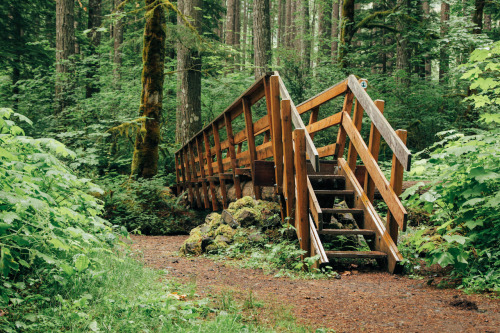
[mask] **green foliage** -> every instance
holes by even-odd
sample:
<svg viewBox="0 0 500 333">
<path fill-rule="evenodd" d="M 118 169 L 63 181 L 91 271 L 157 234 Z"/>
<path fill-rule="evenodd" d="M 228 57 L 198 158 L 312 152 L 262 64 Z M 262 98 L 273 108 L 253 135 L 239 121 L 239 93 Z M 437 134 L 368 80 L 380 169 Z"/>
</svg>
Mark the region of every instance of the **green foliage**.
<svg viewBox="0 0 500 333">
<path fill-rule="evenodd" d="M 177 198 L 171 195 L 169 189 L 164 186 L 164 180 L 162 175 L 149 179 L 141 179 L 133 180 L 126 176 L 111 174 L 99 180 L 105 190 L 101 198 L 104 202 L 105 212 L 105 216 L 111 223 L 123 226 L 129 231 L 137 231 L 143 234 L 154 235 L 181 234 L 187 234 L 196 224 L 196 217 L 193 212 L 188 211 L 181 205 L 177 202 Z"/>
<path fill-rule="evenodd" d="M 500 132 L 496 130 L 491 132 L 481 131 L 472 135 L 452 134 L 434 145 L 429 158 L 418 162 L 418 172 L 434 171 L 437 176 L 429 190 L 421 196 L 415 193 L 415 188 L 407 190 L 404 195 L 409 205 L 420 206 L 432 214 L 431 220 L 437 226 L 435 235 L 431 234 L 416 238 L 417 252 L 425 252 L 431 264 L 438 264 L 444 267 L 452 264 L 455 274 L 461 278 L 463 287 L 475 290 L 489 290 L 500 291 L 500 213 L 498 209 L 500 201 Z"/>
</svg>

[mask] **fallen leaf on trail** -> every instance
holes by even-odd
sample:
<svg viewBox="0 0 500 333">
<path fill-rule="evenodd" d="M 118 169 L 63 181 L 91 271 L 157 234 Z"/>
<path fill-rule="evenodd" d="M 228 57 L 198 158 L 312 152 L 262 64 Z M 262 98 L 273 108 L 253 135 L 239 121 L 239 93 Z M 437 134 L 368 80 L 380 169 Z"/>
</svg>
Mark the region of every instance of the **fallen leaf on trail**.
<svg viewBox="0 0 500 333">
<path fill-rule="evenodd" d="M 340 275 L 347 276 L 351 275 L 351 272 L 350 271 L 346 271 L 344 272 Z"/>
<path fill-rule="evenodd" d="M 186 295 L 180 295 L 176 292 L 174 292 L 167 295 L 170 297 L 172 297 L 178 300 L 183 300 L 188 296 Z"/>
</svg>

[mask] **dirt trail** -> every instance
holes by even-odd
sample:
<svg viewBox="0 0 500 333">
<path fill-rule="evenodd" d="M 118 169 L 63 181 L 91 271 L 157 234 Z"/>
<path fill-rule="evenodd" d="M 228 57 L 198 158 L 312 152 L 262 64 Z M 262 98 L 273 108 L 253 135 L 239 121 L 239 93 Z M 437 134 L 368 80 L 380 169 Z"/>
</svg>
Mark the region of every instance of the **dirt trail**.
<svg viewBox="0 0 500 333">
<path fill-rule="evenodd" d="M 274 304 L 285 304 L 293 307 L 293 311 L 299 322 L 314 327 L 326 327 L 340 332 L 500 332 L 500 301 L 476 295 L 465 295 L 457 290 L 445 290 L 427 286 L 424 280 L 414 280 L 381 272 L 363 273 L 346 276 L 339 280 L 294 280 L 287 278 L 275 278 L 271 275 L 265 275 L 261 270 L 234 268 L 202 257 L 190 258 L 179 257 L 176 252 L 187 236 L 132 236 L 134 248 L 143 251 L 144 259 L 148 266 L 158 269 L 166 269 L 171 277 L 175 277 L 182 282 L 196 282 L 198 293 L 203 296 L 216 292 L 229 291 L 246 295 L 251 291 L 258 299 Z M 450 304 L 462 304 L 461 300 L 466 300 L 476 303 L 479 310 L 467 310 Z"/>
</svg>

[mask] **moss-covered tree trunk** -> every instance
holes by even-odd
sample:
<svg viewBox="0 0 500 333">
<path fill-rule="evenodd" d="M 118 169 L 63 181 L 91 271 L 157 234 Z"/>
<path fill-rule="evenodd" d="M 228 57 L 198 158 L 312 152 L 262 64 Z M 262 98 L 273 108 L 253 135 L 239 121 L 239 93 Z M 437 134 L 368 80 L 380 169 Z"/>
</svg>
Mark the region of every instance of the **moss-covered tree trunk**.
<svg viewBox="0 0 500 333">
<path fill-rule="evenodd" d="M 142 93 L 141 95 L 140 116 L 145 118 L 142 124 L 141 128 L 136 137 L 131 172 L 133 176 L 148 178 L 157 174 L 158 164 L 160 133 L 160 124 L 162 109 L 164 74 L 165 46 L 166 32 L 166 25 L 165 12 L 160 0 L 145 0 L 147 9 L 146 16 L 146 21 L 144 33 L 143 50 Z"/>
</svg>

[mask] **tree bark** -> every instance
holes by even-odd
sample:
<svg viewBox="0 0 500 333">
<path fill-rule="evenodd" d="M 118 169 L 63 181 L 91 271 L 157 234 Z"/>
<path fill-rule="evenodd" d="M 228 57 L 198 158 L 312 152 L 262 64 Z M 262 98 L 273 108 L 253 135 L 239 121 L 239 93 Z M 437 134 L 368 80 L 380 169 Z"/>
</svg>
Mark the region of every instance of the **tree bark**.
<svg viewBox="0 0 500 333">
<path fill-rule="evenodd" d="M 426 79 L 430 79 L 432 74 L 431 61 L 428 54 L 426 54 L 425 57 L 425 75 Z M 422 6 L 422 7 L 424 15 L 424 20 L 427 22 L 431 21 L 430 20 L 430 5 L 429 0 L 423 1 Z"/>
<path fill-rule="evenodd" d="M 241 60 L 240 52 L 241 24 L 241 0 L 235 0 L 235 8 L 234 39 L 234 46 L 237 52 L 238 52 L 236 56 L 236 61 L 237 65 L 236 68 L 237 70 L 241 69 L 239 64 Z"/>
<path fill-rule="evenodd" d="M 441 11 L 440 18 L 441 26 L 440 31 L 441 39 L 445 37 L 448 31 L 448 26 L 450 6 L 447 2 L 441 2 Z M 444 74 L 448 72 L 449 64 L 449 56 L 446 49 L 446 45 L 441 44 L 440 54 L 439 77 L 439 81 L 442 82 L 444 78 Z"/>
<path fill-rule="evenodd" d="M 234 45 L 235 37 L 235 21 L 236 1 L 238 0 L 227 0 L 227 6 L 226 27 L 226 44 L 231 46 Z M 180 1 L 184 1 L 186 0 L 182 0 Z"/>
<path fill-rule="evenodd" d="M 347 63 L 346 56 L 349 52 L 351 41 L 354 32 L 354 10 L 355 0 L 344 0 L 342 5 L 341 22 L 341 29 L 339 51 L 339 64 L 341 68 L 347 68 Z"/>
<path fill-rule="evenodd" d="M 286 16 L 285 18 L 286 14 L 285 12 L 286 8 L 285 4 L 283 0 L 277 0 L 278 2 L 278 25 L 277 40 L 277 44 L 278 48 L 279 48 L 283 47 L 284 43 L 285 26 Z"/>
<path fill-rule="evenodd" d="M 86 75 L 87 79 L 86 92 L 86 98 L 90 98 L 93 94 L 98 92 L 99 90 L 98 86 L 96 81 L 98 81 L 97 73 L 99 65 L 97 57 L 98 57 L 97 49 L 100 43 L 101 37 L 101 32 L 97 31 L 100 26 L 102 22 L 102 18 L 101 11 L 102 0 L 89 0 L 88 15 L 88 24 L 86 28 L 90 30 L 89 56 L 93 58 L 89 60 L 89 67 Z"/>
<path fill-rule="evenodd" d="M 144 32 L 143 51 L 142 89 L 139 115 L 145 118 L 142 123 L 141 127 L 136 136 L 131 170 L 131 174 L 137 177 L 150 178 L 157 174 L 158 165 L 160 134 L 160 127 L 162 112 L 164 73 L 166 30 L 166 24 L 165 11 L 162 5 L 158 5 L 158 0 L 145 0 L 147 12 Z"/>
<path fill-rule="evenodd" d="M 177 101 L 177 116 L 176 141 L 182 144 L 184 144 L 195 134 L 202 128 L 201 110 L 201 68 L 202 62 L 196 38 L 191 30 L 185 33 L 188 34 L 193 38 L 183 38 L 178 44 L 177 62 L 178 78 Z M 201 34 L 202 12 L 194 8 L 202 8 L 201 0 L 181 0 L 177 5 L 182 14 L 189 18 L 191 25 L 195 28 L 197 33 Z M 184 21 L 178 16 L 178 26 L 184 26 Z"/>
<path fill-rule="evenodd" d="M 331 20 L 332 10 L 332 0 L 319 0 L 318 30 L 318 45 L 319 57 L 324 56 L 331 52 L 331 45 L 329 41 L 331 34 L 331 26 L 332 18 Z"/>
<path fill-rule="evenodd" d="M 484 31 L 490 32 L 492 27 L 492 15 L 490 14 L 484 14 Z"/>
<path fill-rule="evenodd" d="M 249 1 L 245 0 L 243 0 L 243 4 L 244 8 L 243 13 L 243 25 L 242 36 L 243 40 L 242 53 L 242 65 L 243 69 L 245 68 L 247 57 L 247 51 L 248 37 L 247 39 L 248 33 L 248 17 L 249 13 L 248 9 L 249 5 Z"/>
<path fill-rule="evenodd" d="M 300 31 L 301 49 L 302 61 L 304 69 L 310 68 L 310 57 L 311 41 L 309 33 L 310 32 L 309 17 L 309 1 L 302 1 L 299 3 L 300 7 L 299 7 L 301 18 Z"/>
<path fill-rule="evenodd" d="M 397 34 L 397 47 L 396 68 L 398 71 L 402 71 L 406 72 L 401 80 L 401 82 L 408 84 L 409 82 L 406 77 L 410 72 L 408 65 L 409 64 L 408 43 L 406 34 L 407 24 L 402 18 L 398 20 L 397 27 L 399 32 L 401 32 Z M 398 5 L 402 6 L 403 13 L 409 17 L 408 1 L 404 0 L 397 0 Z M 402 75 L 400 72 L 398 76 Z"/>
<path fill-rule="evenodd" d="M 332 9 L 332 13 L 331 34 L 331 55 L 332 59 L 336 59 L 338 54 L 339 24 L 339 4 L 340 0 L 333 0 Z"/>
<path fill-rule="evenodd" d="M 116 22 L 113 29 L 113 35 L 114 57 L 113 55 L 114 68 L 113 72 L 114 72 L 115 85 L 117 89 L 120 89 L 120 82 L 121 76 L 120 72 L 122 61 L 121 46 L 123 42 L 123 29 L 124 27 L 122 18 L 119 18 Z M 120 6 L 123 0 L 114 0 L 116 11 L 119 15 L 124 11 Z"/>
<path fill-rule="evenodd" d="M 478 34 L 482 33 L 483 25 L 483 14 L 486 1 L 484 0 L 475 0 L 475 9 L 473 13 L 472 20 L 472 22 L 476 25 L 473 30 L 474 34 Z"/>
<path fill-rule="evenodd" d="M 292 8 L 292 1 L 294 0 L 284 0 L 286 1 L 285 6 L 285 33 L 284 31 L 285 37 L 285 47 L 287 48 L 291 47 L 291 40 L 292 31 L 291 33 L 292 25 L 292 15 L 293 17 Z"/>
<path fill-rule="evenodd" d="M 75 51 L 74 28 L 74 0 L 57 0 L 56 3 L 56 83 L 55 87 L 56 107 L 56 113 L 61 113 L 69 103 L 69 101 L 66 95 L 72 89 L 70 84 L 71 80 L 69 74 L 71 69 L 70 60 Z"/>
<path fill-rule="evenodd" d="M 254 0 L 253 18 L 254 38 L 254 64 L 255 68 L 254 72 L 255 78 L 258 78 L 266 73 L 269 69 L 271 45 L 270 35 L 269 4 L 269 0 Z"/>
</svg>

